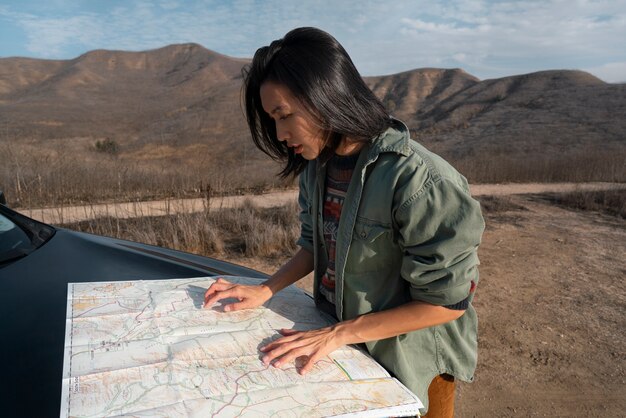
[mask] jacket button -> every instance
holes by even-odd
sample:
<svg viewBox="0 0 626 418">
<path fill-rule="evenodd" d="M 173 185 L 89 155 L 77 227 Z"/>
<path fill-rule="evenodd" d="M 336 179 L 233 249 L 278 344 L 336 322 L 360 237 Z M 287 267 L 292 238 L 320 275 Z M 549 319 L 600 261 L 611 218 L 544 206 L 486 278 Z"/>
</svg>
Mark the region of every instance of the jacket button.
<svg viewBox="0 0 626 418">
<path fill-rule="evenodd" d="M 367 235 L 366 232 L 361 232 L 361 238 L 366 238 Z"/>
</svg>

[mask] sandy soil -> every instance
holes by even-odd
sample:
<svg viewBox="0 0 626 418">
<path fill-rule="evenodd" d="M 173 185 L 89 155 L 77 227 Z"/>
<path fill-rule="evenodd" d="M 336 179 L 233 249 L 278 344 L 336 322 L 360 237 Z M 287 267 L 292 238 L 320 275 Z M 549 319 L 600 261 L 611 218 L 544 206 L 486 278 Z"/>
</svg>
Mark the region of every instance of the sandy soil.
<svg viewBox="0 0 626 418">
<path fill-rule="evenodd" d="M 459 384 L 456 417 L 626 417 L 626 282 L 626 221 L 597 213 L 580 212 L 559 208 L 532 195 L 517 195 L 498 198 L 505 203 L 501 209 L 489 212 L 486 216 L 487 227 L 479 253 L 481 260 L 481 277 L 475 301 L 479 317 L 479 362 L 474 384 Z M 240 260 L 234 261 L 271 273 L 280 264 L 280 260 Z M 301 286 L 311 291 L 311 278 L 302 281 Z"/>
</svg>

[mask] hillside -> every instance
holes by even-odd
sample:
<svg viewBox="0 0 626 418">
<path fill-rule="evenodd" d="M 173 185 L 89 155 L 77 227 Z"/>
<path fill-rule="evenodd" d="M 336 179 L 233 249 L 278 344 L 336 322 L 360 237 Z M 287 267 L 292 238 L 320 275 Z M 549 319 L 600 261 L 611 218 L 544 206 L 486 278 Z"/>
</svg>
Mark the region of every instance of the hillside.
<svg viewBox="0 0 626 418">
<path fill-rule="evenodd" d="M 224 56 L 195 44 L 181 44 L 143 52 L 131 52 L 95 50 L 67 62 L 19 58 L 0 58 L 0 121 L 9 126 L 9 136 L 30 136 L 44 139 L 87 135 L 126 138 L 130 136 L 144 141 L 171 139 L 194 142 L 215 135 L 225 135 L 232 140 L 245 134 L 239 109 L 239 93 L 241 82 L 241 67 L 249 61 Z M 391 110 L 427 141 L 449 141 L 455 147 L 463 143 L 478 147 L 506 144 L 529 151 L 543 144 L 555 147 L 588 145 L 601 141 L 610 143 L 623 141 L 626 123 L 626 85 L 607 84 L 587 73 L 576 71 L 554 70 L 481 81 L 459 69 L 448 70 L 425 68 L 388 76 L 366 77 L 366 82 Z M 519 146 L 520 138 L 528 145 Z"/>
<path fill-rule="evenodd" d="M 535 152 L 558 153 L 566 150 L 592 148 L 597 146 L 617 150 L 626 144 L 626 85 L 615 85 L 607 84 L 587 73 L 576 71 L 558 71 L 554 70 L 484 81 L 471 86 L 446 100 L 419 109 L 413 115 L 413 126 L 425 141 L 441 140 L 448 143 L 447 148 L 453 148 L 460 154 L 469 152 L 471 148 L 482 151 L 492 151 L 503 148 L 510 153 L 531 154 Z"/>
<path fill-rule="evenodd" d="M 115 141 L 115 153 L 119 166 L 103 166 L 99 170 L 149 170 L 148 177 L 180 175 L 181 167 L 188 169 L 179 187 L 188 188 L 188 179 L 212 177 L 216 169 L 226 178 L 240 177 L 241 182 L 267 182 L 278 167 L 252 146 L 242 113 L 240 101 L 241 69 L 249 60 L 227 57 L 196 44 L 180 44 L 143 52 L 95 50 L 71 60 L 43 60 L 20 58 L 0 58 L 0 139 L 11 146 L 10 155 L 0 153 L 0 158 L 11 163 L 0 169 L 0 186 L 18 191 L 36 181 L 44 188 L 44 174 L 26 168 L 70 151 L 75 159 L 66 165 L 91 164 L 99 158 L 92 152 L 97 141 Z M 577 181 L 586 180 L 625 181 L 626 125 L 626 84 L 607 84 L 585 72 L 566 70 L 547 71 L 482 81 L 460 69 L 423 68 L 392 75 L 364 79 L 395 116 L 405 121 L 416 139 L 458 165 L 472 181 Z M 579 166 L 591 157 L 596 161 L 586 166 L 602 165 L 603 173 L 592 168 L 576 177 L 563 174 L 573 166 Z M 502 165 L 512 169 L 505 176 Z M 205 167 L 214 167 L 210 174 Z M 120 178 L 116 180 L 120 192 Z"/>
<path fill-rule="evenodd" d="M 226 57 L 194 44 L 170 46 L 146 52 L 92 51 L 70 61 L 46 61 L 7 58 L 0 60 L 0 99 L 2 103 L 2 119 L 10 120 L 17 137 L 25 135 L 41 138 L 53 138 L 91 135 L 124 138 L 131 136 L 149 141 L 157 130 L 161 140 L 164 129 L 168 135 L 172 119 L 177 119 L 199 103 L 206 103 L 209 96 L 212 102 L 233 104 L 238 100 L 240 70 L 245 61 Z M 215 122 L 236 122 L 228 117 L 228 112 L 217 112 L 212 108 L 211 117 Z M 196 131 L 211 131 L 210 126 L 197 124 Z"/>
</svg>

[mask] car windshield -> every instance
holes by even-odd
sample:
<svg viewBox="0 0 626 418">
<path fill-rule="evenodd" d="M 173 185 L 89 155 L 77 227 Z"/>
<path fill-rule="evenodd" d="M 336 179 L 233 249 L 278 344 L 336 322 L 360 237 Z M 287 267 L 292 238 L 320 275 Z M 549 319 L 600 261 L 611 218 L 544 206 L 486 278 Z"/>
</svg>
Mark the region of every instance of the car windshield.
<svg viewBox="0 0 626 418">
<path fill-rule="evenodd" d="M 32 244 L 31 240 L 24 230 L 23 230 L 10 220 L 1 214 L 0 215 L 0 260 L 4 258 L 6 254 L 21 252 L 27 252 L 32 248 Z"/>
<path fill-rule="evenodd" d="M 9 262 L 14 261 L 27 255 L 47 241 L 54 233 L 54 229 L 46 225 L 30 219 L 18 214 L 2 205 L 0 205 L 0 267 Z"/>
</svg>

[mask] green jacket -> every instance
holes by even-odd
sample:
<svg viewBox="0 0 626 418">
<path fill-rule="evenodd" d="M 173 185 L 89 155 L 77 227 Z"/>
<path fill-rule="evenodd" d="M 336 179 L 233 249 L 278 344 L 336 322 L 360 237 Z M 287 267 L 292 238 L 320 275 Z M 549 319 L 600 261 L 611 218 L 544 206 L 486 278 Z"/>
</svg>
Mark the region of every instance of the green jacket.
<svg viewBox="0 0 626 418">
<path fill-rule="evenodd" d="M 470 296 L 470 283 L 478 281 L 478 263 L 477 250 L 484 226 L 479 203 L 471 197 L 466 179 L 445 161 L 409 138 L 408 128 L 400 121 L 362 149 L 346 196 L 340 220 L 336 245 L 336 316 L 343 321 L 363 314 L 390 309 L 415 299 L 437 305 L 453 305 Z M 470 306 L 460 318 L 452 322 L 365 344 L 370 354 L 417 395 L 428 406 L 427 388 L 430 382 L 437 374 L 448 373 L 463 381 L 472 381 L 477 359 L 477 317 L 470 298 Z M 322 218 L 325 166 L 316 160 L 309 162 L 300 177 L 301 236 L 297 244 L 312 252 L 315 260 L 314 296 L 317 302 L 323 297 L 319 292 L 320 279 L 326 269 L 327 259 L 322 230 Z"/>
</svg>

